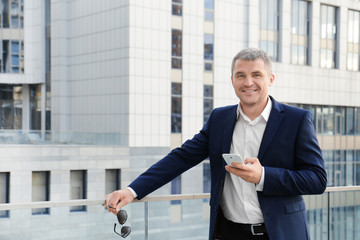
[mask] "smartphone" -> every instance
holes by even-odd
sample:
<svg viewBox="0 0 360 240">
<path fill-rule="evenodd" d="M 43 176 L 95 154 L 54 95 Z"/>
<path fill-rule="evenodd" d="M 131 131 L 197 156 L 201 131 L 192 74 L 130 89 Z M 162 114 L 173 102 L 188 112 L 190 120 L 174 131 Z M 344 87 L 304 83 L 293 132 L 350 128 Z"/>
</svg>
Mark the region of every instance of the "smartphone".
<svg viewBox="0 0 360 240">
<path fill-rule="evenodd" d="M 239 154 L 222 154 L 223 157 L 226 162 L 229 166 L 232 166 L 232 162 L 243 163 L 244 163 L 244 161 Z"/>
</svg>

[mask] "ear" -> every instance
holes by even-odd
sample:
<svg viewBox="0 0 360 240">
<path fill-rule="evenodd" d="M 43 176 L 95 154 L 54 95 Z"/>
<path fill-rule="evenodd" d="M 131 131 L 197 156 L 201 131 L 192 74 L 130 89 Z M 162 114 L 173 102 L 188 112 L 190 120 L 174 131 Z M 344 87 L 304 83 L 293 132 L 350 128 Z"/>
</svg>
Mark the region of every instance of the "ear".
<svg viewBox="0 0 360 240">
<path fill-rule="evenodd" d="M 272 86 L 275 80 L 275 76 L 276 75 L 272 74 L 270 76 L 269 82 L 269 86 Z"/>
</svg>

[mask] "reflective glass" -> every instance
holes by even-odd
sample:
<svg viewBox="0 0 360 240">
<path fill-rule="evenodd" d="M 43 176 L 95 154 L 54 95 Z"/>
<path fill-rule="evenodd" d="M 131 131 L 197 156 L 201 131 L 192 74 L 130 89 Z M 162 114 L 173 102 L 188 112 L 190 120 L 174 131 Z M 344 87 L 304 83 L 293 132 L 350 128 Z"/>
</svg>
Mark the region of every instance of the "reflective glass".
<svg viewBox="0 0 360 240">
<path fill-rule="evenodd" d="M 212 71 L 213 70 L 213 66 L 212 63 L 209 63 L 205 62 L 204 65 L 204 70 L 207 71 Z"/>
<path fill-rule="evenodd" d="M 298 34 L 299 32 L 298 27 L 299 29 L 299 10 L 298 12 L 299 6 L 299 0 L 293 0 L 292 3 L 292 11 L 291 15 L 292 21 L 292 28 L 291 33 L 294 34 Z"/>
<path fill-rule="evenodd" d="M 355 133 L 356 135 L 360 135 L 360 107 L 356 107 L 358 108 L 355 108 Z"/>
<path fill-rule="evenodd" d="M 210 11 L 205 11 L 205 20 L 208 21 L 213 21 L 214 19 L 214 13 Z"/>
<path fill-rule="evenodd" d="M 182 0 L 172 0 L 172 15 L 181 16 L 182 16 Z"/>
<path fill-rule="evenodd" d="M 174 179 L 171 181 L 171 194 L 181 194 L 181 175 L 178 176 Z M 181 200 L 173 200 L 172 199 L 171 204 L 181 204 Z"/>
<path fill-rule="evenodd" d="M 323 132 L 323 127 L 322 120 L 323 122 L 322 113 L 322 108 L 321 106 L 317 106 L 316 109 L 316 129 L 318 134 L 322 134 Z"/>
<path fill-rule="evenodd" d="M 172 30 L 172 56 L 182 56 L 182 32 L 181 30 L 173 29 Z"/>
<path fill-rule="evenodd" d="M 353 179 L 353 175 L 354 167 L 353 169 L 354 163 L 353 165 L 354 157 L 354 151 L 352 150 L 346 150 L 346 186 L 353 186 L 354 184 Z"/>
<path fill-rule="evenodd" d="M 86 199 L 87 195 L 87 171 L 85 170 L 71 170 L 70 173 L 70 198 L 71 200 L 78 199 Z M 70 208 L 71 213 L 72 212 L 81 211 L 86 211 L 86 206 L 74 206 Z"/>
<path fill-rule="evenodd" d="M 45 201 L 49 201 L 50 193 L 50 172 L 48 171 L 36 171 L 32 173 L 32 201 L 35 202 Z M 32 213 L 33 215 L 44 214 L 49 214 L 49 208 L 38 208 L 36 209 L 32 209 Z"/>
<path fill-rule="evenodd" d="M 9 181 L 10 177 L 10 173 L 6 172 L 0 172 L 0 204 L 5 203 L 9 203 L 9 194 L 10 186 Z M 5 210 L 4 211 L 0 211 L 0 218 L 8 217 L 9 215 L 9 211 Z"/>
<path fill-rule="evenodd" d="M 360 41 L 359 42 L 360 36 L 360 13 L 359 11 L 355 11 L 354 13 L 354 17 L 353 22 L 354 22 L 353 33 L 354 38 L 353 41 L 355 43 L 359 43 Z"/>
<path fill-rule="evenodd" d="M 350 107 L 347 107 L 346 110 L 346 134 L 349 135 L 354 135 L 354 108 Z"/>
<path fill-rule="evenodd" d="M 324 106 L 322 111 L 323 121 L 323 134 L 328 135 L 333 135 L 334 133 L 334 107 L 326 106 Z"/>
<path fill-rule="evenodd" d="M 333 7 L 327 6 L 327 19 L 326 34 L 326 38 L 329 39 L 335 39 L 335 8 Z"/>
<path fill-rule="evenodd" d="M 304 35 L 308 34 L 307 33 L 307 28 L 306 30 L 307 24 L 307 2 L 303 1 L 299 1 L 299 10 L 298 8 L 299 14 L 299 34 Z"/>
<path fill-rule="evenodd" d="M 214 9 L 214 0 L 204 0 L 204 5 L 205 9 Z"/>
<path fill-rule="evenodd" d="M 336 134 L 340 134 L 344 135 L 345 133 L 345 107 L 335 107 L 335 128 Z"/>
<path fill-rule="evenodd" d="M 213 34 L 204 34 L 204 59 L 209 60 L 213 60 L 213 52 L 214 36 Z"/>
<path fill-rule="evenodd" d="M 349 10 L 348 13 L 348 42 L 353 42 L 354 36 L 354 11 Z"/>
<path fill-rule="evenodd" d="M 267 17 L 268 13 L 268 0 L 261 0 L 260 9 L 260 21 L 261 25 L 260 28 L 263 29 L 267 29 L 268 27 L 267 25 L 268 21 Z"/>
<path fill-rule="evenodd" d="M 182 84 L 180 83 L 172 83 L 172 88 L 171 93 L 172 91 L 171 106 L 171 132 L 174 133 L 181 133 L 181 129 L 182 123 L 181 125 L 182 117 L 182 97 L 181 99 L 182 91 Z"/>
<path fill-rule="evenodd" d="M 326 31 L 327 21 L 327 10 L 325 5 L 322 5 L 321 8 L 321 38 L 324 39 L 327 37 Z"/>
<path fill-rule="evenodd" d="M 297 64 L 298 62 L 298 46 L 296 45 L 292 45 L 291 48 L 292 52 L 291 53 L 291 60 L 292 64 Z"/>
</svg>

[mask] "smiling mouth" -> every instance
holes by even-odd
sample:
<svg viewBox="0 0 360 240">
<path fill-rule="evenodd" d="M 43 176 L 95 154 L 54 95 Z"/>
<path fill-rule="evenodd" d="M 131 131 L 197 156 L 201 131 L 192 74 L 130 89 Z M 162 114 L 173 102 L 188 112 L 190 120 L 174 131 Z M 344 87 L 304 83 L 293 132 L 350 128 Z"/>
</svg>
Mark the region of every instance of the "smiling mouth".
<svg viewBox="0 0 360 240">
<path fill-rule="evenodd" d="M 255 92 L 257 90 L 255 89 L 253 90 L 243 90 L 243 92 L 248 93 Z"/>
</svg>

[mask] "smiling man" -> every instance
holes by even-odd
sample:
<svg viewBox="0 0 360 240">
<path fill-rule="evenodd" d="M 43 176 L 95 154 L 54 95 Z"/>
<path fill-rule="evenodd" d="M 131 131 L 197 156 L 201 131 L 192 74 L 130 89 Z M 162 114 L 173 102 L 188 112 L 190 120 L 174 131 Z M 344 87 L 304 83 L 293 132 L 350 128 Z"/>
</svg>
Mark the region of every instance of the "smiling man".
<svg viewBox="0 0 360 240">
<path fill-rule="evenodd" d="M 214 109 L 202 130 L 191 139 L 187 141 L 179 148 L 175 149 L 132 182 L 126 189 L 116 191 L 105 196 L 106 204 L 109 211 L 115 214 L 125 205 L 131 202 L 135 198 L 140 199 L 167 183 L 182 173 L 209 157 L 211 168 L 211 177 L 210 222 L 209 239 L 234 240 L 261 239 L 284 240 L 303 240 L 310 239 L 308 229 L 305 205 L 301 195 L 308 194 L 322 194 L 326 187 L 327 181 L 324 163 L 316 137 L 310 113 L 305 110 L 288 106 L 278 102 L 268 94 L 270 86 L 274 83 L 275 77 L 272 71 L 271 62 L 267 54 L 260 49 L 248 48 L 239 52 L 233 59 L 231 79 L 235 93 L 239 99 L 239 104 Z M 234 153 L 240 155 L 245 160 L 245 164 L 235 163 L 228 167 L 222 157 L 222 153 Z"/>
</svg>

